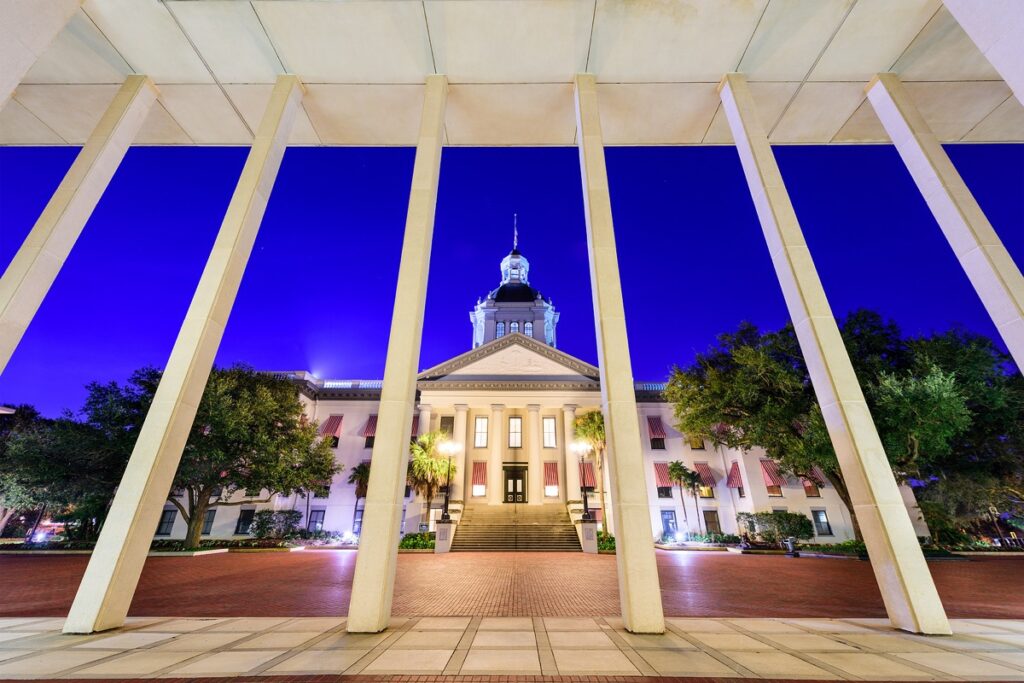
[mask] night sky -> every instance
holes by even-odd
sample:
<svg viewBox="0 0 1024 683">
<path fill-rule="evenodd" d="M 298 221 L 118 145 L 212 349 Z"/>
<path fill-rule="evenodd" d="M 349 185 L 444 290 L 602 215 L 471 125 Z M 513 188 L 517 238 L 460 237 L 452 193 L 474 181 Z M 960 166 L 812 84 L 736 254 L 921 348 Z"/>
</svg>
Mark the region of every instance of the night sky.
<svg viewBox="0 0 1024 683">
<path fill-rule="evenodd" d="M 80 407 L 88 381 L 123 380 L 135 368 L 165 363 L 248 150 L 240 148 L 131 148 L 0 381 L 0 404 L 32 403 L 49 416 Z M 292 148 L 287 153 L 218 356 L 218 365 L 242 361 L 262 370 L 310 370 L 322 378 L 381 378 L 413 159 L 412 149 Z M 734 148 L 608 148 L 607 155 L 635 379 L 663 381 L 673 364 L 686 364 L 744 318 L 769 329 L 786 323 L 786 311 Z M 573 149 L 455 149 L 444 152 L 421 361 L 423 369 L 471 348 L 470 308 L 499 282 L 498 262 L 511 248 L 513 213 L 519 213 L 520 247 L 531 263 L 531 283 L 552 299 L 560 312 L 559 348 L 592 363 L 596 360 L 577 150 Z M 996 332 L 893 148 L 888 146 L 776 147 L 776 154 L 836 315 L 867 306 L 895 319 L 909 335 L 960 326 L 995 337 Z M 948 146 L 952 159 L 1018 264 L 1024 264 L 1024 145 Z M 0 148 L 0 264 L 7 265 L 78 151 L 72 148 Z"/>
</svg>

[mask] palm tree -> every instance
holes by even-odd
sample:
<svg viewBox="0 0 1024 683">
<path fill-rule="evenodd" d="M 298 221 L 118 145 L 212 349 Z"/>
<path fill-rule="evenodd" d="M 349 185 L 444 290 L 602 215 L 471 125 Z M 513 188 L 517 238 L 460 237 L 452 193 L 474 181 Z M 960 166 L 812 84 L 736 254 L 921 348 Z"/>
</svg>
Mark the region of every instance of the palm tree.
<svg viewBox="0 0 1024 683">
<path fill-rule="evenodd" d="M 368 486 L 370 471 L 370 462 L 363 462 L 351 468 L 348 483 L 355 486 L 356 501 L 353 516 L 353 528 L 354 530 L 359 500 L 366 497 Z"/>
<path fill-rule="evenodd" d="M 599 409 L 580 414 L 576 417 L 574 426 L 576 437 L 589 445 L 594 454 L 596 474 L 596 487 L 599 493 L 599 505 L 605 518 L 604 529 L 608 529 L 608 511 L 605 505 L 605 497 L 603 471 L 604 467 L 604 456 L 606 448 L 606 439 L 603 414 Z"/>
<path fill-rule="evenodd" d="M 683 490 L 688 490 L 694 498 L 696 514 L 698 525 L 698 532 L 703 533 L 700 519 L 701 515 L 699 500 L 699 487 L 703 484 L 700 475 L 696 471 L 689 469 L 682 461 L 672 461 L 668 466 L 670 480 L 680 487 L 681 497 L 685 517 L 685 498 L 683 495 Z"/>
<path fill-rule="evenodd" d="M 438 447 L 447 437 L 447 433 L 440 431 L 424 433 L 410 444 L 410 457 L 407 477 L 411 489 L 422 496 L 425 502 L 425 513 L 424 518 L 429 525 L 429 516 L 430 504 L 449 476 L 453 476 L 457 473 L 454 463 L 449 465 L 449 459 L 439 456 Z"/>
</svg>

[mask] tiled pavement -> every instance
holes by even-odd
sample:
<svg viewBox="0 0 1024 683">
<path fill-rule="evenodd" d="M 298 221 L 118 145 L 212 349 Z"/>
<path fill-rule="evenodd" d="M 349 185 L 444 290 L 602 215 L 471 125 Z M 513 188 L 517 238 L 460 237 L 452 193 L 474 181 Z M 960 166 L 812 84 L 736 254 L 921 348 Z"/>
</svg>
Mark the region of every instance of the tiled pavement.
<svg viewBox="0 0 1024 683">
<path fill-rule="evenodd" d="M 618 617 L 427 617 L 394 619 L 391 628 L 382 634 L 351 635 L 344 632 L 344 618 L 132 618 L 124 630 L 88 636 L 61 636 L 61 618 L 0 618 L 0 678 L 121 678 L 357 674 L 607 676 L 687 676 L 713 678 L 892 680 L 1024 680 L 1024 621 L 975 619 L 954 621 L 954 637 L 922 637 L 896 632 L 883 619 L 668 619 L 669 632 L 658 636 L 637 636 L 625 632 Z"/>
</svg>

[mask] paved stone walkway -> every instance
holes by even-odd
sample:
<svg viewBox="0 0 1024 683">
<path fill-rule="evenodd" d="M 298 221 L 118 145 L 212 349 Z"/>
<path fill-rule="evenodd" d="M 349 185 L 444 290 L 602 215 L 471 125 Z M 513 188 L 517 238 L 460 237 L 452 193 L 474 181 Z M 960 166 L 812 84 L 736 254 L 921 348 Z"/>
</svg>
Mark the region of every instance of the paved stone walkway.
<svg viewBox="0 0 1024 683">
<path fill-rule="evenodd" d="M 619 613 L 614 556 L 553 553 L 454 553 L 446 555 L 400 554 L 394 608 L 398 616 L 599 616 Z M 869 564 L 861 561 L 710 553 L 657 552 L 665 614 L 673 616 L 712 617 L 885 617 L 885 613 Z M 307 551 L 295 553 L 223 554 L 189 558 L 149 558 L 131 609 L 134 616 L 344 616 L 348 606 L 355 555 L 353 551 Z M 929 562 L 950 617 L 1024 618 L 1024 559 L 978 558 L 968 562 Z M 88 558 L 84 556 L 0 556 L 0 616 L 66 616 Z"/>
<path fill-rule="evenodd" d="M 88 636 L 61 636 L 61 620 L 50 618 L 0 619 L 0 678 L 113 678 L 339 674 L 560 675 L 644 676 L 667 675 L 757 678 L 873 680 L 1024 680 L 1024 620 L 955 620 L 953 637 L 922 637 L 896 632 L 880 619 L 669 619 L 669 632 L 659 636 L 638 636 L 625 632 L 618 618 L 540 617 L 426 617 L 394 619 L 388 632 L 369 635 L 347 635 L 341 618 L 133 618 L 123 630 Z"/>
</svg>

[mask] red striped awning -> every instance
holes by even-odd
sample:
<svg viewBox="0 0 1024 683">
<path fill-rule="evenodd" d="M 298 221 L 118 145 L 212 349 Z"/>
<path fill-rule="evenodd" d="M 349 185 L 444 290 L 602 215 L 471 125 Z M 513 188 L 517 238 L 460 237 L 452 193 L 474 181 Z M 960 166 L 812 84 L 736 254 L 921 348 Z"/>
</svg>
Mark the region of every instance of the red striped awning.
<svg viewBox="0 0 1024 683">
<path fill-rule="evenodd" d="M 666 438 L 666 434 L 664 426 L 659 416 L 647 416 L 650 436 L 652 438 Z"/>
<path fill-rule="evenodd" d="M 596 489 L 596 480 L 593 463 L 588 461 L 579 464 L 580 470 L 580 480 L 582 486 Z"/>
<path fill-rule="evenodd" d="M 544 486 L 559 486 L 558 466 L 558 462 L 544 462 Z"/>
<path fill-rule="evenodd" d="M 760 463 L 765 483 L 768 486 L 777 486 L 781 487 L 786 485 L 786 483 L 779 473 L 777 464 L 773 461 L 768 459 L 761 459 Z"/>
<path fill-rule="evenodd" d="M 473 461 L 472 480 L 472 485 L 475 486 L 479 485 L 482 486 L 486 486 L 487 480 L 487 461 Z"/>
<path fill-rule="evenodd" d="M 343 419 L 343 415 L 330 415 L 327 420 L 320 425 L 319 434 L 322 436 L 328 436 L 339 437 L 341 432 L 342 423 Z"/>
<path fill-rule="evenodd" d="M 807 479 L 819 487 L 827 484 L 828 479 L 822 470 L 817 466 L 813 466 Z"/>
<path fill-rule="evenodd" d="M 730 488 L 743 488 L 743 482 L 738 461 L 733 461 L 727 479 L 727 486 Z"/>
<path fill-rule="evenodd" d="M 672 487 L 672 482 L 670 476 L 668 463 L 662 462 L 655 462 L 654 466 L 656 477 L 656 487 Z"/>
<path fill-rule="evenodd" d="M 713 488 L 716 484 L 716 478 L 708 463 L 704 462 L 694 462 L 694 470 L 700 475 L 700 478 L 704 486 Z"/>
<path fill-rule="evenodd" d="M 419 429 L 419 414 L 413 416 L 412 423 L 411 434 L 411 438 L 415 439 L 418 435 Z"/>
<path fill-rule="evenodd" d="M 370 415 L 360 435 L 364 437 L 371 437 L 375 436 L 378 415 Z"/>
</svg>

